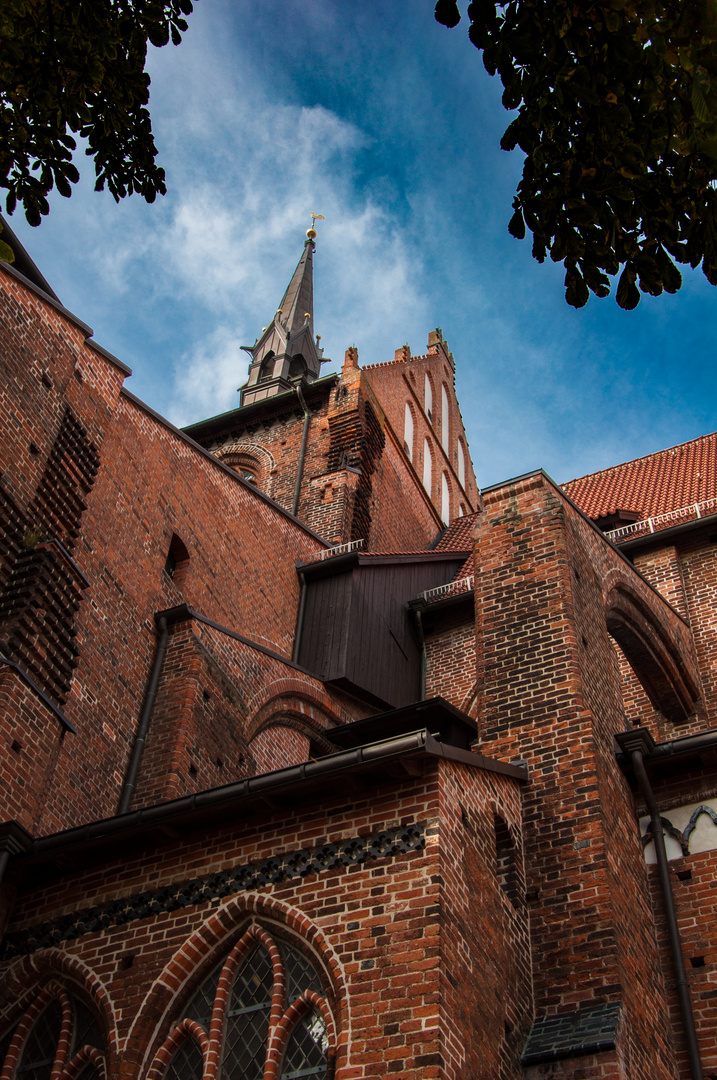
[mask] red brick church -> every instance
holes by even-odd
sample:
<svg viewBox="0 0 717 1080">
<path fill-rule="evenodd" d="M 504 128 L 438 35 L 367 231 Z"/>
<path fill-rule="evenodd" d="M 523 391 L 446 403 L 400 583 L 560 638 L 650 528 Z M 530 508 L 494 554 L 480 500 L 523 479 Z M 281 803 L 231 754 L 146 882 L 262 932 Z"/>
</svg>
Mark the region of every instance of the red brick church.
<svg viewBox="0 0 717 1080">
<path fill-rule="evenodd" d="M 350 346 L 340 373 L 326 375 L 313 315 L 313 229 L 280 305 L 248 352 L 249 374 L 236 409 L 179 431 L 123 387 L 128 368 L 94 340 L 90 328 L 66 308 L 6 225 L 16 262 L 0 264 L 0 913 L 0 1080 L 519 1080 L 673 1080 L 717 1075 L 717 434 L 558 486 L 542 470 L 478 490 L 454 386 L 455 361 L 439 329 L 418 357 L 406 346 L 368 363 Z"/>
</svg>

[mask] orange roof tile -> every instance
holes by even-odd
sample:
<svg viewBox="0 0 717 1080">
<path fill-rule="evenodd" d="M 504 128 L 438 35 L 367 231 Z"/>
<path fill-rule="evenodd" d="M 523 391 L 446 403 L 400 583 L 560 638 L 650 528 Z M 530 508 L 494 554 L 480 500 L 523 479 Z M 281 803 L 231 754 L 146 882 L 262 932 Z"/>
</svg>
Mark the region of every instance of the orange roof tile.
<svg viewBox="0 0 717 1080">
<path fill-rule="evenodd" d="M 438 551 L 464 551 L 473 549 L 472 532 L 480 512 L 474 513 L 457 518 L 452 522 L 433 550 Z"/>
<path fill-rule="evenodd" d="M 717 497 L 717 432 L 565 483 L 561 486 L 568 496 L 591 518 L 603 517 L 619 510 L 635 511 L 642 520 L 690 506 Z"/>
</svg>

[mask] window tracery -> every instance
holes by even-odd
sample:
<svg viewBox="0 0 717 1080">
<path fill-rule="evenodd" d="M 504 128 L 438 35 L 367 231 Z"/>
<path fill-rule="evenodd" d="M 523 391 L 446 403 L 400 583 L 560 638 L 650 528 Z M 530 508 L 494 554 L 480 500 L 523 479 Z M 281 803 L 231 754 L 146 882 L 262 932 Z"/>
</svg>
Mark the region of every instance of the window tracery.
<svg viewBox="0 0 717 1080">
<path fill-rule="evenodd" d="M 302 952 L 282 939 L 275 939 L 259 926 L 251 926 L 222 963 L 216 966 L 193 994 L 157 1056 L 149 1080 L 264 1080 L 267 1076 L 281 1080 L 328 1080 L 332 1055 L 333 1023 L 317 968 Z"/>
<path fill-rule="evenodd" d="M 0 1063 L 5 1074 L 11 1074 L 15 1080 L 91 1080 L 104 1080 L 106 1075 L 105 1062 L 106 1051 L 99 1020 L 86 1004 L 59 984 L 50 984 L 33 999 L 16 1025 L 0 1041 Z"/>
</svg>

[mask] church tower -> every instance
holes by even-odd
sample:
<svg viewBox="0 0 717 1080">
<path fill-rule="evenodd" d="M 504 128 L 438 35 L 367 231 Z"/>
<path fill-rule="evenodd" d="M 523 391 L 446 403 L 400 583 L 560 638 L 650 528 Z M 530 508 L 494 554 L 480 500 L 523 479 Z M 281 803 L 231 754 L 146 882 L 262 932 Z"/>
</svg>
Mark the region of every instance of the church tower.
<svg viewBox="0 0 717 1080">
<path fill-rule="evenodd" d="M 240 407 L 185 428 L 190 436 L 281 506 L 335 545 L 360 541 L 366 551 L 416 551 L 433 543 L 452 520 L 475 511 L 480 501 L 454 385 L 455 363 L 440 330 L 430 332 L 427 354 L 413 357 L 409 346 L 400 347 L 390 361 L 360 365 L 356 347 L 349 347 L 341 372 L 322 376 L 323 351 L 314 332 L 313 301 L 313 260 L 316 232 L 313 227 L 308 230 L 301 256 L 275 315 L 252 346 L 243 346 L 251 358 L 247 382 L 240 388 Z"/>
<path fill-rule="evenodd" d="M 313 260 L 316 232 L 313 227 L 308 230 L 304 250 L 281 302 L 269 325 L 265 328 L 253 346 L 242 348 L 251 355 L 248 381 L 241 390 L 241 405 L 245 406 L 292 390 L 295 385 L 303 380 L 310 384 L 319 377 L 323 351 L 314 337 L 313 312 Z"/>
</svg>

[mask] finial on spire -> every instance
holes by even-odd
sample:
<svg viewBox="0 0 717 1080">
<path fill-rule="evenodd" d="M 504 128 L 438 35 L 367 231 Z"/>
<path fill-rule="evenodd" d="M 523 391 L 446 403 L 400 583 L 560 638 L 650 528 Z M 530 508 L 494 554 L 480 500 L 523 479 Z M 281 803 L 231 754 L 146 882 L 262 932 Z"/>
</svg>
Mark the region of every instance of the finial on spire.
<svg viewBox="0 0 717 1080">
<path fill-rule="evenodd" d="M 315 226 L 314 228 L 316 220 L 325 220 L 325 216 L 322 214 L 318 214 L 314 212 L 309 212 L 312 219 L 312 226 L 307 230 L 306 235 L 308 239 L 312 241 L 316 239 L 317 233 Z"/>
</svg>

